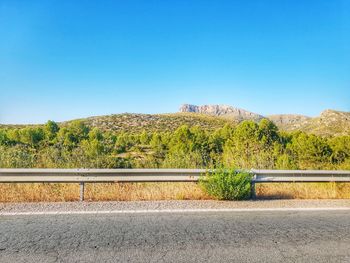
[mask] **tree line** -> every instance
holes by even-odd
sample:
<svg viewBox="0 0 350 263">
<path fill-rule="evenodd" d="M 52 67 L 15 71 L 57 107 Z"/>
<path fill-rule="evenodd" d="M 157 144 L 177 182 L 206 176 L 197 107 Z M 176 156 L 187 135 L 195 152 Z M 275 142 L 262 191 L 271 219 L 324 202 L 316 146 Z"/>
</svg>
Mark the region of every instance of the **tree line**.
<svg viewBox="0 0 350 263">
<path fill-rule="evenodd" d="M 227 125 L 212 132 L 207 131 L 197 126 L 189 127 L 185 125 L 180 127 L 174 132 L 145 132 L 137 133 L 104 131 L 87 126 L 81 121 L 74 121 L 64 126 L 51 121 L 42 126 L 19 128 L 0 128 L 0 167 L 5 168 L 126 168 L 200 168 L 229 167 L 265 169 L 350 169 L 350 136 L 322 137 L 298 131 L 290 133 L 279 131 L 275 124 L 268 120 L 264 119 L 257 123 L 250 121 L 245 121 L 235 126 Z"/>
</svg>

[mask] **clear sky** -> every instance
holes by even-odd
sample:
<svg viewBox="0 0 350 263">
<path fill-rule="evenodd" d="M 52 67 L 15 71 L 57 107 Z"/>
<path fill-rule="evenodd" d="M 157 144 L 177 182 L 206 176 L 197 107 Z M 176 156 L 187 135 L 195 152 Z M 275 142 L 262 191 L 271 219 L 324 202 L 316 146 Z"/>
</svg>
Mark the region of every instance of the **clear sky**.
<svg viewBox="0 0 350 263">
<path fill-rule="evenodd" d="M 157 0 L 75 1 L 56 0 L 28 1 L 0 0 L 0 123 L 40 123 L 50 119 L 59 121 L 88 116 L 126 112 L 149 113 L 176 112 L 182 103 L 203 104 L 228 104 L 262 114 L 285 113 L 297 113 L 315 116 L 327 108 L 350 111 L 350 0 L 240 0 L 197 0 Z"/>
</svg>

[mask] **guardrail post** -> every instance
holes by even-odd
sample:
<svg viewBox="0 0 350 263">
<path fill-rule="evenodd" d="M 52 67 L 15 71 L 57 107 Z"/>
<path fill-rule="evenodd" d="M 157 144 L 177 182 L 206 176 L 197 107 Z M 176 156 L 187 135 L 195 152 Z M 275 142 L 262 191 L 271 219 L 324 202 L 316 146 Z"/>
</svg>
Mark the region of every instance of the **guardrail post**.
<svg viewBox="0 0 350 263">
<path fill-rule="evenodd" d="M 256 175 L 254 175 L 251 181 L 251 197 L 252 199 L 256 199 L 256 192 L 255 183 Z"/>
<path fill-rule="evenodd" d="M 80 201 L 84 201 L 84 194 L 85 186 L 84 182 L 80 182 Z"/>
</svg>

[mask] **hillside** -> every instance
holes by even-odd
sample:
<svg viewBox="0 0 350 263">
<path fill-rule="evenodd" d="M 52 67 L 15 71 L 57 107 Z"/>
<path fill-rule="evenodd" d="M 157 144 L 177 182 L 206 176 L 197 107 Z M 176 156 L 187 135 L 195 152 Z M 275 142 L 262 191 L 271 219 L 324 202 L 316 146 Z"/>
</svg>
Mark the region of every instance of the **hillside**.
<svg viewBox="0 0 350 263">
<path fill-rule="evenodd" d="M 199 126 L 207 130 L 211 131 L 221 127 L 228 123 L 234 125 L 244 120 L 249 120 L 260 121 L 264 116 L 243 110 L 237 111 L 225 108 L 226 109 L 211 107 L 213 108 L 205 108 L 211 113 L 206 113 L 203 107 L 196 112 L 183 112 L 168 114 L 132 114 L 128 113 L 102 116 L 90 117 L 82 120 L 88 125 L 92 127 L 97 127 L 103 130 L 115 131 L 142 132 L 143 130 L 150 131 L 175 131 L 180 125 Z M 265 116 L 278 126 L 280 130 L 287 131 L 304 131 L 308 133 L 325 136 L 340 135 L 348 135 L 350 132 L 350 113 L 331 110 L 324 110 L 319 117 L 314 118 L 302 115 L 288 114 L 275 115 Z"/>
<path fill-rule="evenodd" d="M 173 131 L 182 125 L 187 125 L 190 127 L 195 126 L 199 126 L 208 131 L 212 131 L 224 126 L 226 124 L 235 124 L 235 121 L 202 114 L 184 113 L 162 114 L 137 114 L 125 113 L 123 114 L 118 114 L 101 116 L 89 117 L 81 120 L 86 124 L 92 127 L 96 127 L 104 131 L 122 131 L 136 133 L 141 132 L 145 130 L 151 132 L 156 131 L 160 132 L 165 131 Z M 62 125 L 68 124 L 70 122 L 64 122 Z"/>
<path fill-rule="evenodd" d="M 301 129 L 309 123 L 312 119 L 311 117 L 303 115 L 291 114 L 277 114 L 275 115 L 268 115 L 267 118 L 274 122 L 280 129 L 285 130 L 292 131 Z"/>
<path fill-rule="evenodd" d="M 317 117 L 310 117 L 302 115 L 292 114 L 281 114 L 265 116 L 242 109 L 224 105 L 204 105 L 200 106 L 188 104 L 185 104 L 180 107 L 180 112 L 188 112 L 205 114 L 209 116 L 216 116 L 216 117 L 229 119 L 238 122 L 245 120 L 251 120 L 258 121 L 264 118 L 270 119 L 272 121 L 278 126 L 280 130 L 289 131 L 303 131 L 305 132 L 323 136 L 342 135 L 346 135 L 350 134 L 350 112 L 346 112 L 331 110 L 325 110 Z"/>
<path fill-rule="evenodd" d="M 150 132 L 157 131 L 175 131 L 180 125 L 199 126 L 208 131 L 213 131 L 227 124 L 235 125 L 244 120 L 252 120 L 257 122 L 264 118 L 269 119 L 275 123 L 280 130 L 291 132 L 294 131 L 302 131 L 323 136 L 350 135 L 350 112 L 344 112 L 332 110 L 325 110 L 317 117 L 310 117 L 302 115 L 290 114 L 284 114 L 270 115 L 265 117 L 262 115 L 250 112 L 245 110 L 224 105 L 209 105 L 199 106 L 187 104 L 180 107 L 180 113 L 160 114 L 144 114 L 126 113 L 91 117 L 80 119 L 89 126 L 98 128 L 104 131 L 122 131 L 136 133 L 141 132 L 145 130 Z M 0 128 L 21 128 L 29 126 L 33 127 L 41 125 L 0 125 Z M 60 125 L 64 126 L 72 121 L 61 122 Z"/>
<path fill-rule="evenodd" d="M 299 130 L 318 135 L 326 136 L 339 135 L 346 135 L 350 134 L 350 112 L 344 112 L 332 110 L 325 110 L 317 117 L 313 118 L 301 115 L 276 115 L 268 116 L 281 130 L 292 131 L 297 131 Z"/>
</svg>

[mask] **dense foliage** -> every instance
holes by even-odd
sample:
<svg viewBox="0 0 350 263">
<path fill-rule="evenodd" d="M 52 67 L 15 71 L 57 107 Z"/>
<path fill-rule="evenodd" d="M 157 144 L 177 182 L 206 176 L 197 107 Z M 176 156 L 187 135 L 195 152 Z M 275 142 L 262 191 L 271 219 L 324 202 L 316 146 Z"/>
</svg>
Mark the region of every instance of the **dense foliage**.
<svg viewBox="0 0 350 263">
<path fill-rule="evenodd" d="M 79 121 L 72 122 L 67 125 L 59 125 L 52 121 L 48 121 L 45 126 L 16 128 L 0 128 L 0 167 L 17 167 L 68 168 L 72 167 L 119 168 L 145 167 L 174 168 L 203 168 L 223 166 L 229 167 L 279 169 L 350 169 L 350 136 L 330 137 L 321 137 L 301 132 L 286 133 L 278 131 L 277 127 L 270 121 L 264 119 L 259 123 L 245 121 L 236 126 L 226 125 L 213 131 L 196 126 L 190 128 L 185 125 L 181 126 L 174 131 L 165 130 L 161 132 L 144 131 L 135 133 L 130 133 L 114 131 L 102 131 L 96 128 L 92 128 Z"/>
<path fill-rule="evenodd" d="M 229 169 L 219 168 L 210 173 L 205 176 L 200 180 L 200 184 L 208 194 L 218 199 L 223 200 L 240 200 L 249 199 L 251 196 L 251 182 L 252 176 L 249 172 L 236 170 L 237 169 Z"/>
</svg>

